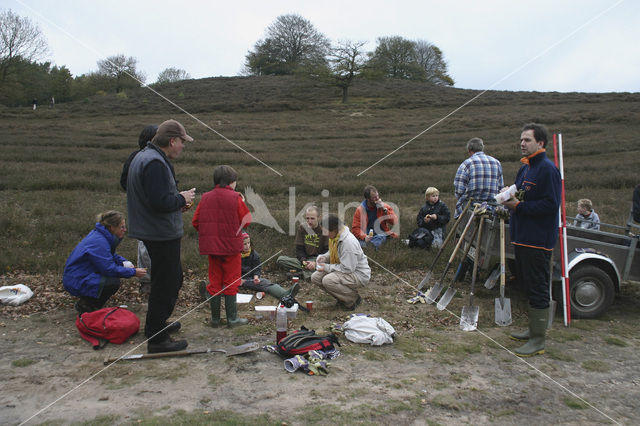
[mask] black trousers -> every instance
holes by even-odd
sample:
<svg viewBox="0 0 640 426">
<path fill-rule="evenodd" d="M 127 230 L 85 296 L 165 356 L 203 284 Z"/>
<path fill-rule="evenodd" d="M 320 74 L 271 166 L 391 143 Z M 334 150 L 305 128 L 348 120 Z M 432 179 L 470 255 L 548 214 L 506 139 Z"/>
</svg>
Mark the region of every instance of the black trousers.
<svg viewBox="0 0 640 426">
<path fill-rule="evenodd" d="M 179 291 L 183 283 L 183 273 L 180 256 L 181 248 L 181 238 L 167 241 L 143 241 L 151 258 L 151 287 L 149 296 L 145 327 L 145 336 L 153 343 L 164 341 L 169 335 L 165 331 L 159 333 L 167 324 L 168 318 L 172 315 L 178 296 Z"/>
<path fill-rule="evenodd" d="M 549 302 L 550 298 L 549 289 L 550 267 L 551 251 L 514 245 L 515 251 L 516 273 L 516 277 L 518 281 L 526 290 L 530 306 L 535 309 L 544 309 L 549 307 Z"/>
</svg>

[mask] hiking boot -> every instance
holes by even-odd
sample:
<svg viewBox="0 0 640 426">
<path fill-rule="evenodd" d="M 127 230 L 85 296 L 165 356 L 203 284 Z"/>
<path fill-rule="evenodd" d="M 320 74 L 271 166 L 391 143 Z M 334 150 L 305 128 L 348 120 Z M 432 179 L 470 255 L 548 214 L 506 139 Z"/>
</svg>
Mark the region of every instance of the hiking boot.
<svg viewBox="0 0 640 426">
<path fill-rule="evenodd" d="M 179 331 L 181 328 L 181 324 L 179 321 L 175 321 L 171 323 L 165 328 L 165 332 L 168 333 L 173 333 Z"/>
<path fill-rule="evenodd" d="M 92 312 L 100 308 L 97 305 L 97 300 L 93 299 L 93 300 L 87 297 L 80 297 L 73 306 L 78 313 L 79 316 L 86 312 Z"/>
<path fill-rule="evenodd" d="M 149 353 L 172 352 L 179 351 L 185 349 L 188 345 L 187 340 L 174 340 L 168 337 L 164 340 L 159 342 L 148 342 L 147 349 Z"/>
<path fill-rule="evenodd" d="M 342 309 L 348 311 L 352 311 L 361 304 L 362 300 L 360 295 L 359 294 L 355 302 L 351 305 L 346 305 L 340 302 L 342 306 Z"/>
</svg>

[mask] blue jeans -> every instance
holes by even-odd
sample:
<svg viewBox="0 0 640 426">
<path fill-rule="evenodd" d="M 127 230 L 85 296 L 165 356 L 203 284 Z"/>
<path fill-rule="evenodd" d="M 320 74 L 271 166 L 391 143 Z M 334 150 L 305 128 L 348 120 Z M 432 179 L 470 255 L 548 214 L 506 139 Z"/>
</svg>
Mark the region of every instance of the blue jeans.
<svg viewBox="0 0 640 426">
<path fill-rule="evenodd" d="M 377 249 L 387 240 L 387 236 L 384 234 L 376 234 L 370 239 L 369 244 L 371 244 Z M 362 248 L 366 248 L 367 244 L 365 240 L 359 240 L 359 242 Z"/>
</svg>

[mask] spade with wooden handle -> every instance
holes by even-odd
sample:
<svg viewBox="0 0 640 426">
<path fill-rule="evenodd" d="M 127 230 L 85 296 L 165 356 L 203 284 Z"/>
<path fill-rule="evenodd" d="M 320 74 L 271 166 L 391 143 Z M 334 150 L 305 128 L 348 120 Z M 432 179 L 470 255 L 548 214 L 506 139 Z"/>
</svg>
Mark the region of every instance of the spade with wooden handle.
<svg viewBox="0 0 640 426">
<path fill-rule="evenodd" d="M 187 350 L 170 352 L 166 352 L 142 354 L 133 354 L 115 358 L 109 358 L 104 361 L 104 366 L 114 362 L 122 360 L 131 361 L 145 359 L 154 359 L 172 357 L 188 356 L 196 354 L 210 353 L 215 352 L 220 353 L 224 353 L 227 357 L 250 352 L 260 349 L 260 345 L 256 342 L 252 342 L 237 346 L 233 346 L 225 349 L 209 349 L 209 348 L 198 350 Z"/>
</svg>

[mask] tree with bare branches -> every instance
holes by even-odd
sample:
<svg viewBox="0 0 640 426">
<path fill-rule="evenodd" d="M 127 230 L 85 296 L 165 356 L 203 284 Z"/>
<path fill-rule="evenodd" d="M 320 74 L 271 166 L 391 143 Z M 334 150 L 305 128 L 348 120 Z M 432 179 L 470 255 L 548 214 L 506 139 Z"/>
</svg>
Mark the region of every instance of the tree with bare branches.
<svg viewBox="0 0 640 426">
<path fill-rule="evenodd" d="M 115 84 L 115 91 L 119 92 L 127 88 L 138 87 L 144 84 L 146 77 L 143 72 L 137 70 L 137 59 L 130 56 L 128 57 L 123 54 L 118 54 L 106 58 L 106 59 L 97 61 L 98 69 L 98 74 L 106 77 L 112 79 Z"/>
<path fill-rule="evenodd" d="M 348 103 L 348 90 L 355 80 L 362 72 L 366 63 L 366 55 L 362 48 L 365 46 L 366 42 L 357 42 L 346 40 L 340 42 L 332 48 L 329 57 L 330 66 L 334 80 L 337 86 L 341 88 L 343 96 L 342 103 Z"/>
<path fill-rule="evenodd" d="M 48 53 L 48 47 L 46 39 L 37 25 L 33 24 L 27 17 L 23 18 L 9 10 L 0 13 L 0 78 L 3 83 L 6 79 L 7 75 L 11 73 L 13 67 L 19 60 L 34 61 L 43 57 Z"/>
</svg>

